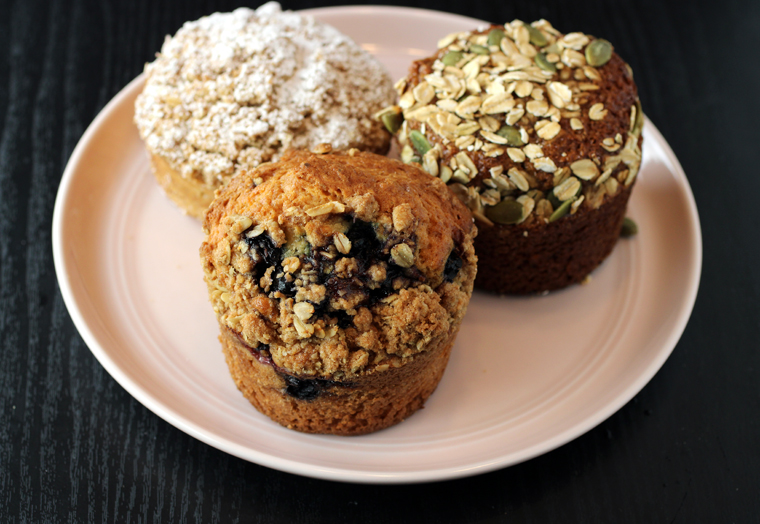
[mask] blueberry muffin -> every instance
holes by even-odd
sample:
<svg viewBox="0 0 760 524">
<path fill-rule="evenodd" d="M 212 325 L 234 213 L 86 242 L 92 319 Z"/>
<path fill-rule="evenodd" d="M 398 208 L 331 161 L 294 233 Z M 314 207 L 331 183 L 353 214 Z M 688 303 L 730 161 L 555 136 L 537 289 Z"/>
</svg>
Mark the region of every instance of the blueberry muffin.
<svg viewBox="0 0 760 524">
<path fill-rule="evenodd" d="M 287 148 L 312 148 L 327 140 L 337 148 L 357 148 L 380 153 L 388 152 L 391 136 L 372 118 L 373 114 L 396 98 L 391 79 L 381 64 L 345 35 L 311 17 L 280 9 L 279 3 L 270 2 L 254 10 L 240 8 L 231 13 L 217 13 L 186 24 L 171 38 L 167 38 L 155 61 L 145 66 L 146 84 L 136 103 L 135 121 L 149 153 L 154 174 L 169 197 L 185 212 L 200 219 L 213 198 L 214 191 L 225 184 L 239 170 L 252 168 L 263 162 L 277 160 Z"/>
<path fill-rule="evenodd" d="M 378 113 L 378 117 L 399 137 L 402 161 L 418 164 L 430 174 L 443 180 L 468 206 L 478 222 L 479 234 L 475 244 L 479 265 L 476 287 L 498 293 L 523 294 L 554 290 L 582 281 L 609 255 L 618 239 L 628 200 L 641 163 L 642 128 L 643 116 L 630 67 L 616 54 L 610 42 L 580 33 L 562 34 L 544 20 L 528 24 L 518 21 L 482 30 L 452 34 L 441 40 L 434 56 L 412 63 L 408 76 L 396 84 L 401 102 Z"/>
<path fill-rule="evenodd" d="M 207 235 L 200 251 L 205 278 L 220 327 L 222 347 L 232 376 L 239 390 L 258 410 L 286 427 L 305 432 L 351 435 L 368 433 L 396 424 L 420 408 L 439 383 L 471 295 L 476 269 L 473 241 L 476 231 L 470 212 L 439 180 L 414 167 L 386 157 L 352 150 L 338 154 L 325 144 L 317 152 L 288 151 L 279 162 L 263 164 L 251 172 L 238 175 L 218 195 L 205 215 L 204 228 Z"/>
</svg>

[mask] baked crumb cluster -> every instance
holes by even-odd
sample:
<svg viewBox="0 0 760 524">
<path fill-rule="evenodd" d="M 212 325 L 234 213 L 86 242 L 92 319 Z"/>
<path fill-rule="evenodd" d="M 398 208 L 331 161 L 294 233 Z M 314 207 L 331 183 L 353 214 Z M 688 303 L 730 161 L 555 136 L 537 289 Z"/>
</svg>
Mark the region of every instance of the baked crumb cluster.
<svg viewBox="0 0 760 524">
<path fill-rule="evenodd" d="M 325 140 L 340 148 L 356 147 L 384 153 L 389 145 L 389 136 L 370 115 L 396 99 L 392 82 L 379 62 L 340 32 L 307 16 L 281 10 L 279 4 L 270 2 L 254 10 L 240 8 L 231 13 L 217 13 L 186 24 L 172 37 L 168 37 L 155 61 L 145 66 L 146 86 L 136 103 L 135 121 L 149 150 L 165 160 L 184 177 L 201 180 L 214 189 L 240 169 L 250 169 L 261 163 L 278 159 L 286 148 L 312 148 Z"/>
<path fill-rule="evenodd" d="M 614 51 L 609 42 L 580 33 L 561 34 L 544 19 L 530 24 L 517 20 L 502 26 L 494 26 L 482 31 L 454 33 L 440 40 L 435 56 L 413 63 L 409 76 L 395 84 L 401 101 L 395 106 L 387 107 L 376 115 L 399 138 L 403 162 L 420 164 L 426 172 L 443 180 L 468 206 L 477 220 L 487 224 L 529 224 L 536 220 L 546 224 L 583 209 L 594 210 L 634 181 L 641 163 L 641 133 L 643 116 L 630 68 Z"/>
<path fill-rule="evenodd" d="M 244 342 L 281 368 L 298 375 L 326 377 L 338 380 L 371 370 L 380 371 L 403 365 L 421 351 L 449 337 L 452 329 L 458 328 L 469 300 L 475 273 L 472 223 L 441 182 L 421 177 L 425 186 L 407 182 L 408 171 L 417 169 L 383 158 L 383 165 L 395 169 L 387 175 L 388 190 L 376 198 L 374 190 L 379 180 L 360 174 L 381 157 L 351 151 L 345 154 L 330 153 L 330 147 L 320 147 L 322 155 L 291 151 L 279 164 L 268 164 L 236 177 L 216 201 L 206 218 L 207 239 L 200 251 L 212 303 L 220 322 L 240 335 Z M 449 224 L 437 224 L 439 213 L 451 213 Z M 431 193 L 417 201 L 419 191 Z"/>
</svg>

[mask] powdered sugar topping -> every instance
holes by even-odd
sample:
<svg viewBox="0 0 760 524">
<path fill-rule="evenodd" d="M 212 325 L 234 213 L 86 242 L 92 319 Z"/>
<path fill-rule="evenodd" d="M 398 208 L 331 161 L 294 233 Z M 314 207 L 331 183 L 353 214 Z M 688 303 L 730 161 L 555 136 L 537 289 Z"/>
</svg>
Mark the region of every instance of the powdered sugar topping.
<svg viewBox="0 0 760 524">
<path fill-rule="evenodd" d="M 349 38 L 330 26 L 318 22 L 311 17 L 281 10 L 280 5 L 272 1 L 255 10 L 240 8 L 231 13 L 218 13 L 185 24 L 174 37 L 167 38 L 156 60 L 146 66 L 147 85 L 136 101 L 135 121 L 149 150 L 162 157 L 185 177 L 201 177 L 208 185 L 217 186 L 239 169 L 250 169 L 263 162 L 275 160 L 288 148 L 311 149 L 320 143 L 329 142 L 336 148 L 355 147 L 380 151 L 388 137 L 371 115 L 394 101 L 396 96 L 391 80 L 382 66 Z"/>
</svg>

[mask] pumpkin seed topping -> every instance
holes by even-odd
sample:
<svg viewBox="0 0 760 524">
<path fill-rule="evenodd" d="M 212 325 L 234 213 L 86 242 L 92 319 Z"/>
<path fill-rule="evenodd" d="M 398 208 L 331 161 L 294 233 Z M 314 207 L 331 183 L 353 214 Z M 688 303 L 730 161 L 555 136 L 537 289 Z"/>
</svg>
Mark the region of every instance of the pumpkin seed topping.
<svg viewBox="0 0 760 524">
<path fill-rule="evenodd" d="M 587 45 L 585 52 L 585 58 L 588 64 L 595 67 L 603 66 L 605 64 L 609 61 L 612 55 L 613 47 L 607 40 L 601 39 L 596 39 Z"/>
<path fill-rule="evenodd" d="M 538 52 L 534 58 L 536 65 L 543 70 L 553 74 L 557 72 L 557 69 L 555 65 L 547 59 L 547 57 L 544 53 Z"/>
<path fill-rule="evenodd" d="M 523 220 L 523 205 L 512 198 L 503 200 L 495 206 L 486 207 L 484 211 L 487 218 L 496 223 L 507 225 L 518 223 Z"/>
<path fill-rule="evenodd" d="M 621 229 L 620 236 L 627 238 L 634 236 L 638 233 L 638 228 L 637 224 L 633 220 L 628 217 L 625 217 Z"/>
<path fill-rule="evenodd" d="M 524 27 L 528 30 L 530 43 L 536 46 L 541 47 L 545 46 L 549 43 L 546 37 L 540 30 L 533 26 L 529 24 L 524 24 Z"/>
<path fill-rule="evenodd" d="M 499 46 L 502 40 L 505 36 L 504 31 L 500 29 L 493 29 L 488 33 L 487 42 L 489 46 Z"/>
<path fill-rule="evenodd" d="M 550 216 L 548 220 L 549 223 L 553 222 L 567 215 L 569 211 L 574 199 L 570 199 L 563 202 Z"/>
<path fill-rule="evenodd" d="M 409 137 L 415 150 L 422 156 L 429 151 L 432 147 L 427 139 L 421 132 L 416 130 L 412 130 L 409 134 Z"/>
<path fill-rule="evenodd" d="M 514 127 L 509 125 L 505 125 L 498 130 L 496 134 L 503 137 L 507 140 L 507 145 L 515 147 L 523 146 L 524 144 L 520 134 L 519 130 Z"/>
<path fill-rule="evenodd" d="M 404 120 L 403 114 L 401 112 L 395 113 L 390 112 L 382 115 L 381 120 L 386 128 L 390 133 L 395 134 L 400 128 Z"/>
<path fill-rule="evenodd" d="M 464 54 L 460 51 L 449 51 L 443 56 L 441 60 L 444 65 L 449 66 L 455 66 L 463 58 Z"/>
<path fill-rule="evenodd" d="M 402 161 L 418 163 L 429 175 L 441 178 L 470 209 L 480 223 L 516 224 L 534 218 L 548 223 L 586 208 L 595 209 L 635 180 L 642 161 L 638 143 L 644 118 L 638 100 L 631 107 L 627 130 L 609 132 L 608 113 L 619 114 L 616 106 L 605 107 L 606 71 L 599 68 L 611 60 L 613 49 L 609 42 L 580 33 L 562 34 L 543 19 L 530 24 L 517 20 L 501 26 L 493 26 L 484 32 L 456 32 L 439 41 L 440 57 L 413 85 L 407 81 L 397 83 L 400 99 L 395 109 L 382 111 L 375 116 L 400 140 Z M 588 150 L 588 158 L 580 158 L 556 145 L 574 137 L 597 136 L 598 130 L 604 130 L 597 151 Z M 426 137 L 435 135 L 435 143 Z M 413 129 L 406 123 L 416 122 Z"/>
</svg>

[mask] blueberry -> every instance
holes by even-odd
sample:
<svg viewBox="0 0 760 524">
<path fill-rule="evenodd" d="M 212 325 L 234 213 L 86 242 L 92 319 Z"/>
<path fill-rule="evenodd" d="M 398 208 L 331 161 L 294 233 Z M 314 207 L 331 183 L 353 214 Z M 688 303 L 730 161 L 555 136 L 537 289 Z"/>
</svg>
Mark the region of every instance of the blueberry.
<svg viewBox="0 0 760 524">
<path fill-rule="evenodd" d="M 260 278 L 265 273 L 266 269 L 272 266 L 279 267 L 281 256 L 281 250 L 267 233 L 263 233 L 255 237 L 250 238 L 246 237 L 245 242 L 249 248 L 249 252 L 252 257 L 254 252 L 263 263 L 257 263 L 254 272 L 255 278 Z"/>
<path fill-rule="evenodd" d="M 295 295 L 296 291 L 294 282 L 289 282 L 285 279 L 283 274 L 283 278 L 275 278 L 275 289 L 284 295 L 290 297 Z M 277 270 L 280 269 L 278 264 Z"/>
<path fill-rule="evenodd" d="M 343 329 L 353 326 L 353 317 L 347 314 L 345 310 L 337 310 L 329 313 L 329 314 L 337 319 L 338 326 Z"/>
<path fill-rule="evenodd" d="M 394 294 L 395 290 L 393 288 L 393 282 L 396 278 L 404 276 L 404 269 L 393 264 L 387 264 L 386 269 L 386 279 L 380 283 L 380 287 L 372 290 L 371 295 L 373 302 L 378 301 L 390 295 Z"/>
<path fill-rule="evenodd" d="M 463 264 L 461 257 L 456 253 L 453 249 L 445 265 L 444 272 L 444 279 L 449 282 L 454 280 L 456 277 Z"/>
<path fill-rule="evenodd" d="M 377 256 L 381 246 L 374 229 L 370 223 L 361 220 L 355 219 L 346 235 L 351 242 L 351 249 L 348 256 L 357 258 L 363 261 L 369 261 Z"/>
<path fill-rule="evenodd" d="M 273 363 L 269 349 L 269 345 L 265 344 L 261 344 L 256 348 L 249 346 L 238 334 L 238 337 L 248 349 L 251 354 L 260 362 L 267 365 L 272 365 Z"/>
<path fill-rule="evenodd" d="M 281 374 L 287 385 L 286 390 L 287 394 L 299 400 L 313 400 L 319 396 L 324 388 L 334 384 L 333 381 L 322 379 L 300 379 L 291 375 L 285 374 Z"/>
<path fill-rule="evenodd" d="M 312 315 L 313 318 L 319 318 L 326 314 L 327 308 L 329 301 L 324 298 L 321 302 L 317 303 L 311 301 L 307 301 L 314 307 L 314 311 Z"/>
</svg>

